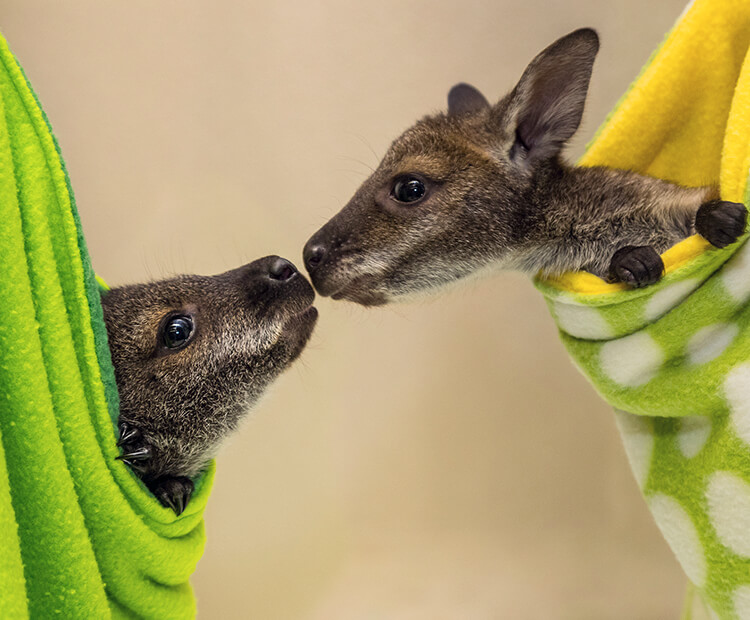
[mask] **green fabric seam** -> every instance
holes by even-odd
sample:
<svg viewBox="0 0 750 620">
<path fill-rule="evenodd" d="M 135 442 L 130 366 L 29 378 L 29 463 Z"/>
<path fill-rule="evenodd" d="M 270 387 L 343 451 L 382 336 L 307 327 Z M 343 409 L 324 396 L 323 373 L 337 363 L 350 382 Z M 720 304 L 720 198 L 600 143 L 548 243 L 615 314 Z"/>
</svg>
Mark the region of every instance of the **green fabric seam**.
<svg viewBox="0 0 750 620">
<path fill-rule="evenodd" d="M 64 159 L 57 139 L 54 133 L 50 122 L 22 66 L 16 63 L 30 93 L 34 99 L 47 128 L 58 156 L 59 161 L 70 199 L 71 211 L 76 226 L 78 246 L 81 256 L 81 261 L 84 273 L 84 283 L 88 304 L 91 324 L 94 336 L 95 348 L 104 387 L 105 396 L 114 430 L 119 414 L 119 395 L 116 388 L 115 376 L 110 354 L 100 299 L 99 288 L 83 233 L 74 193 Z"/>
</svg>

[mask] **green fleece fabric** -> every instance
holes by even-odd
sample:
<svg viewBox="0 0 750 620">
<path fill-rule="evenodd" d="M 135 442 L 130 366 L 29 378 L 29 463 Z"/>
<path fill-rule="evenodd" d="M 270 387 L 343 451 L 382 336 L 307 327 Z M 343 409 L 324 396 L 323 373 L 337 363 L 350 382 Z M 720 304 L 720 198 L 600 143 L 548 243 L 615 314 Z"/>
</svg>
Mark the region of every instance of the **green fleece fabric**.
<svg viewBox="0 0 750 620">
<path fill-rule="evenodd" d="M 750 619 L 750 246 L 745 235 L 739 242 L 719 251 L 697 236 L 682 241 L 663 255 L 667 273 L 659 283 L 636 291 L 605 283 L 588 273 L 536 279 L 560 330 L 561 339 L 578 367 L 617 412 L 617 420 L 634 474 L 657 524 L 712 618 Z M 628 168 L 688 185 L 717 184 L 726 200 L 749 203 L 748 176 L 750 169 L 750 4 L 745 0 L 695 0 L 592 142 L 581 164 Z"/>
<path fill-rule="evenodd" d="M 213 477 L 213 465 L 201 479 L 186 511 L 179 517 L 159 504 L 125 465 L 116 460 L 117 391 L 107 345 L 98 290 L 64 165 L 47 121 L 19 65 L 0 36 L 0 329 L 0 618 L 186 618 L 195 616 L 195 601 L 188 581 L 202 553 L 205 537 L 202 516 Z"/>
<path fill-rule="evenodd" d="M 750 618 L 750 243 L 746 242 L 727 262 L 717 266 L 715 260 L 697 260 L 683 271 L 675 271 L 661 283 L 638 291 L 591 296 L 578 295 L 541 284 L 569 353 L 605 399 L 617 408 L 617 420 L 631 465 L 657 523 L 687 575 L 719 618 Z M 705 255 L 725 257 L 732 252 Z"/>
</svg>

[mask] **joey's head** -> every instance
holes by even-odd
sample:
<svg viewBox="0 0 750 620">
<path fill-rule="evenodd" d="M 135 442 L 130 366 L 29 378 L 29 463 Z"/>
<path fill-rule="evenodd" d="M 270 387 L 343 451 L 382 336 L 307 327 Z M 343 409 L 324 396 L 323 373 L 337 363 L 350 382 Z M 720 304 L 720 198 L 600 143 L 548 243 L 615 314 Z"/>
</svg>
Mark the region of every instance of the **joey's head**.
<svg viewBox="0 0 750 620">
<path fill-rule="evenodd" d="M 312 332 L 317 318 L 312 287 L 290 262 L 273 255 L 219 275 L 209 277 L 188 275 L 161 281 L 112 289 L 101 298 L 120 398 L 120 424 L 138 435 L 123 451 L 137 452 L 146 446 L 149 457 L 135 464 L 145 481 L 160 476 L 194 476 L 213 455 L 220 441 L 237 426 L 239 419 L 252 406 L 271 382 L 299 356 Z"/>
<path fill-rule="evenodd" d="M 419 121 L 394 141 L 375 172 L 364 182 L 346 206 L 306 242 L 304 260 L 318 293 L 367 305 L 378 305 L 429 289 L 435 289 L 490 266 L 522 267 L 534 215 L 528 208 L 540 186 L 552 184 L 560 169 L 559 152 L 580 124 L 594 60 L 598 49 L 598 37 L 592 29 L 582 29 L 563 37 L 541 52 L 528 66 L 514 90 L 492 106 L 477 89 L 462 83 L 449 91 L 447 113 L 429 116 Z"/>
</svg>

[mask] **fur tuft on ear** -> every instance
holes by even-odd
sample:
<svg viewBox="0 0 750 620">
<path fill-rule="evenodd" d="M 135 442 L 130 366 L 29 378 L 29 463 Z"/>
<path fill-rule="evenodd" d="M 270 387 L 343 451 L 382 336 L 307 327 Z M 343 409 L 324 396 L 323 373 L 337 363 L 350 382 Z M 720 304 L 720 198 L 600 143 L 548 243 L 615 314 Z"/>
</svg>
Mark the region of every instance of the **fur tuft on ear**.
<svg viewBox="0 0 750 620">
<path fill-rule="evenodd" d="M 599 39 L 597 33 L 588 27 L 573 32 L 555 42 L 544 50 L 530 63 L 510 96 L 508 111 L 515 116 L 515 142 L 511 150 L 511 158 L 526 164 L 557 155 L 568 139 L 572 137 L 580 125 L 594 61 L 599 48 Z"/>
<path fill-rule="evenodd" d="M 489 108 L 490 104 L 478 89 L 466 83 L 459 83 L 452 87 L 448 94 L 448 114 L 451 116 L 476 113 Z"/>
</svg>

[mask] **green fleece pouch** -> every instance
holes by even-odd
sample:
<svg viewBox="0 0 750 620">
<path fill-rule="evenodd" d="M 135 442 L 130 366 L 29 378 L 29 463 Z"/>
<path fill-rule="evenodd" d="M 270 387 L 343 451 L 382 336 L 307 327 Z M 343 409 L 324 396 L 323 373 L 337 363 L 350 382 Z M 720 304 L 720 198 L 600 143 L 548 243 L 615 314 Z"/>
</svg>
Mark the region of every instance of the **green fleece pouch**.
<svg viewBox="0 0 750 620">
<path fill-rule="evenodd" d="M 195 601 L 188 581 L 204 548 L 205 536 L 202 516 L 213 478 L 214 465 L 203 475 L 185 512 L 179 517 L 158 502 L 124 464 L 115 460 L 118 399 L 99 298 L 100 293 L 87 251 L 66 170 L 51 129 L 19 65 L 0 36 L 0 332 L 0 618 L 107 618 L 112 617 L 185 618 L 195 616 Z"/>
<path fill-rule="evenodd" d="M 537 277 L 536 284 L 545 296 L 564 343 L 576 365 L 617 412 L 617 419 L 634 474 L 661 531 L 713 617 L 750 619 L 750 246 L 746 235 L 739 242 L 719 251 L 697 235 L 681 242 L 662 255 L 667 272 L 659 284 L 636 290 L 606 283 L 590 274 L 573 273 L 554 278 Z M 580 164 L 629 169 L 686 185 L 719 185 L 722 199 L 749 204 L 748 175 L 750 168 L 750 4 L 744 0 L 695 0 L 685 13 L 594 139 Z"/>
</svg>

